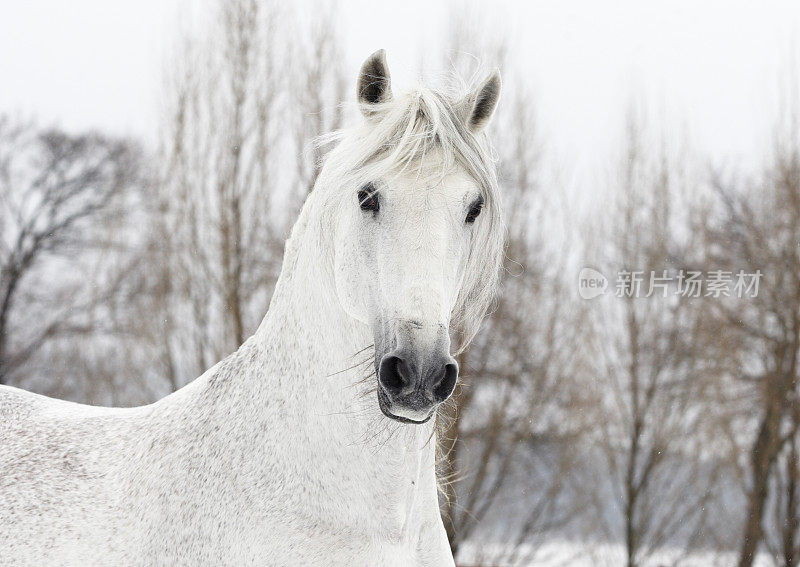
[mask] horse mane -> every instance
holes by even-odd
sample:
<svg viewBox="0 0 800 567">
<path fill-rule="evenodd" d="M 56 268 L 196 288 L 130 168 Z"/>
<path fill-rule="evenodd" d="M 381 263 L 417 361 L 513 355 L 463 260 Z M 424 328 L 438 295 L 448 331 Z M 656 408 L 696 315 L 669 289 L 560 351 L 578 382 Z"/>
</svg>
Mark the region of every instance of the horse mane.
<svg viewBox="0 0 800 567">
<path fill-rule="evenodd" d="M 493 303 L 502 265 L 505 230 L 501 212 L 495 153 L 485 133 L 474 134 L 466 125 L 465 118 L 471 107 L 469 97 L 458 93 L 419 86 L 374 107 L 370 115 L 358 126 L 324 135 L 316 143 L 320 145 L 336 144 L 326 158 L 313 192 L 321 204 L 320 223 L 335 222 L 336 204 L 354 199 L 358 188 L 370 181 L 412 171 L 434 181 L 461 167 L 477 182 L 483 196 L 486 219 L 478 225 L 466 268 L 463 284 L 453 311 L 451 324 L 458 341 L 456 354 L 462 352 L 472 340 Z M 440 162 L 432 171 L 422 166 L 432 161 Z M 425 159 L 435 155 L 437 160 Z"/>
</svg>

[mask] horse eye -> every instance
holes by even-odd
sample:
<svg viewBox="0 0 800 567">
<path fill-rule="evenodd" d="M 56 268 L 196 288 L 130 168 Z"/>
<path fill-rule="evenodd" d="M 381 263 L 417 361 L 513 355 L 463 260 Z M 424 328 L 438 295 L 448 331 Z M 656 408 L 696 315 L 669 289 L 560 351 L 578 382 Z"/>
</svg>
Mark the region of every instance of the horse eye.
<svg viewBox="0 0 800 567">
<path fill-rule="evenodd" d="M 471 205 L 465 220 L 466 223 L 470 224 L 474 223 L 477 218 L 481 212 L 484 202 L 483 198 L 481 197 Z"/>
<path fill-rule="evenodd" d="M 358 193 L 358 198 L 361 210 L 366 211 L 371 211 L 376 214 L 379 210 L 379 198 L 377 189 L 375 188 L 373 184 L 369 183 L 362 188 Z"/>
</svg>

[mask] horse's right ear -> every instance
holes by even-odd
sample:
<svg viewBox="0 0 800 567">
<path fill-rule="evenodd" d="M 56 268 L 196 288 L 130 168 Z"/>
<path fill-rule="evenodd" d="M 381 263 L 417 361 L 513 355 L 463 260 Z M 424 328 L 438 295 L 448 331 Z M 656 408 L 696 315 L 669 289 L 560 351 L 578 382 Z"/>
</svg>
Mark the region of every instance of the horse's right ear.
<svg viewBox="0 0 800 567">
<path fill-rule="evenodd" d="M 362 65 L 358 81 L 357 91 L 359 106 L 362 112 L 366 117 L 370 117 L 374 111 L 374 105 L 390 101 L 392 97 L 390 76 L 386 59 L 385 50 L 381 49 L 371 55 Z"/>
<path fill-rule="evenodd" d="M 465 102 L 467 110 L 466 123 L 470 130 L 476 134 L 482 131 L 488 124 L 496 108 L 499 99 L 501 83 L 499 70 L 496 70 L 488 76 L 472 95 L 468 96 Z"/>
</svg>

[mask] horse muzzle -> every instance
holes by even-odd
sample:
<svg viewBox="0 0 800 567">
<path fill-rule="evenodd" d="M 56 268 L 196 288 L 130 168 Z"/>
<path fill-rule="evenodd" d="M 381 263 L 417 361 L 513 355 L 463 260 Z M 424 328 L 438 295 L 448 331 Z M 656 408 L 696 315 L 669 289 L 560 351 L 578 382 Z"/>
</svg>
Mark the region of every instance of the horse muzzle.
<svg viewBox="0 0 800 567">
<path fill-rule="evenodd" d="M 380 408 L 386 416 L 401 422 L 421 424 L 429 420 L 437 406 L 451 396 L 455 387 L 458 375 L 458 364 L 449 353 L 449 337 L 446 327 L 438 326 L 433 330 L 412 321 L 402 321 L 394 334 L 396 341 L 395 348 L 385 354 L 376 353 L 376 367 L 378 378 L 378 397 Z"/>
</svg>

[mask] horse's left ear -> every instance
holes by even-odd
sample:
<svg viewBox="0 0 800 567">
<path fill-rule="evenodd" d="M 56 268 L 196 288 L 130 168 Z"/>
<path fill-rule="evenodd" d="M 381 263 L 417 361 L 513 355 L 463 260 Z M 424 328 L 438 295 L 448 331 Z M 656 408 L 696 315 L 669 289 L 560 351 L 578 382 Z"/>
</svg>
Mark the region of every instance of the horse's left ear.
<svg viewBox="0 0 800 567">
<path fill-rule="evenodd" d="M 488 124 L 496 108 L 499 99 L 500 93 L 501 82 L 499 70 L 495 70 L 488 78 L 484 80 L 474 93 L 467 97 L 465 104 L 467 111 L 465 120 L 466 124 L 471 131 L 476 134 L 482 131 Z"/>
<path fill-rule="evenodd" d="M 368 117 L 373 114 L 373 105 L 388 102 L 392 97 L 390 76 L 385 51 L 381 49 L 371 55 L 363 64 L 360 71 L 357 88 L 358 101 L 362 113 Z"/>
</svg>

